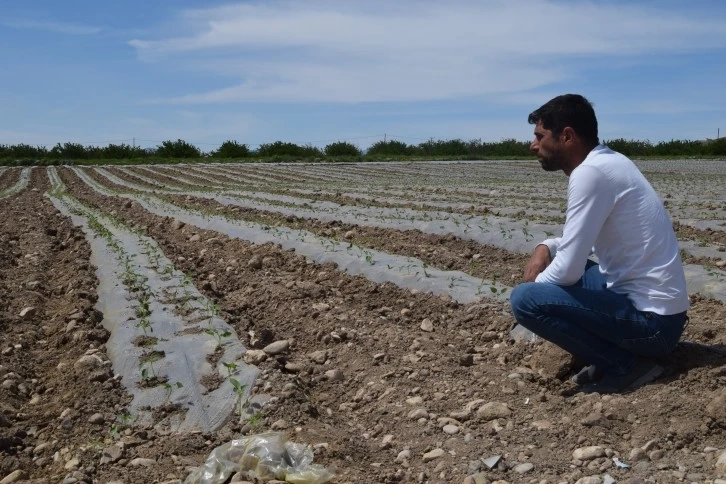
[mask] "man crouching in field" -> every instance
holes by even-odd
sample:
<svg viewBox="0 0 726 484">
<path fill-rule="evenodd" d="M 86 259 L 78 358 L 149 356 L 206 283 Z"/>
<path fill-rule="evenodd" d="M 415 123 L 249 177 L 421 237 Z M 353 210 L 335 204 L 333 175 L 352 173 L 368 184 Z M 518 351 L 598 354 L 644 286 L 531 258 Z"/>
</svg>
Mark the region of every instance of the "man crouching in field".
<svg viewBox="0 0 726 484">
<path fill-rule="evenodd" d="M 663 369 L 652 360 L 675 349 L 686 323 L 689 303 L 684 272 L 674 231 L 663 205 L 655 191 L 630 159 L 599 144 L 597 121 L 592 105 L 581 95 L 567 94 L 554 98 L 529 115 L 528 122 L 534 125 L 534 139 L 530 147 L 545 171 L 561 170 L 569 177 L 566 218 L 562 237 L 546 240 L 536 247 L 524 273 L 525 282 L 514 289 L 511 295 L 511 307 L 518 323 L 588 363 L 572 380 L 587 392 L 613 393 L 635 388 L 658 377 Z M 596 255 L 599 263 L 589 260 L 590 255 Z"/>
</svg>

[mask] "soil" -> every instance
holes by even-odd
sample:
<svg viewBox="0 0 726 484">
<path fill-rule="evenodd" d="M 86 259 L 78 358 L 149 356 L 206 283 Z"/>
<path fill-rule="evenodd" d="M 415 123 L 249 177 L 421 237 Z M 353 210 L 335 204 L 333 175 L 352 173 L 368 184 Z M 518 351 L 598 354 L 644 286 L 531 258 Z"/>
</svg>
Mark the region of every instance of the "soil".
<svg viewBox="0 0 726 484">
<path fill-rule="evenodd" d="M 21 170 L 17 168 L 5 168 L 0 174 L 0 192 L 12 186 L 18 181 Z"/>
<path fill-rule="evenodd" d="M 317 265 L 274 244 L 255 245 L 150 214 L 137 204 L 93 192 L 67 168 L 58 169 L 71 194 L 87 204 L 146 231 L 204 295 L 219 304 L 221 317 L 231 324 L 248 348 L 261 348 L 272 341 L 289 340 L 290 349 L 259 364 L 262 373 L 253 391 L 275 396 L 250 423 L 241 424 L 235 417 L 216 432 L 176 435 L 137 425 L 126 412 L 130 397 L 106 363 L 89 371 L 80 358 L 90 355 L 107 362 L 104 344 L 109 335 L 100 323 L 103 316 L 94 309 L 97 281 L 84 234 L 56 210 L 44 194 L 50 187 L 45 169 L 33 168 L 29 188 L 5 200 L 0 220 L 0 415 L 0 479 L 15 474 L 20 482 L 122 482 L 129 483 L 180 482 L 217 446 L 244 435 L 277 429 L 295 441 L 315 446 L 315 462 L 336 472 L 335 483 L 438 482 L 576 482 L 584 477 L 610 475 L 620 482 L 715 482 L 717 458 L 726 450 L 726 305 L 694 294 L 683 343 L 663 361 L 667 372 L 651 384 L 622 395 L 581 394 L 568 379 L 580 365 L 548 343 L 513 342 L 508 333 L 514 321 L 506 304 L 490 301 L 462 306 L 449 298 L 414 292 L 339 272 L 332 264 Z M 448 237 L 294 220 L 285 221 L 322 234 L 354 232 L 355 242 L 424 258 L 433 267 L 470 269 L 473 255 L 508 278 L 521 274 L 522 256 Z M 596 457 L 576 459 L 572 451 L 597 445 Z M 154 412 L 159 419 L 180 409 L 165 405 Z M 122 443 L 122 455 L 108 461 L 108 449 Z M 502 457 L 491 470 L 484 461 L 493 455 Z M 182 199 L 176 203 L 209 205 L 208 201 Z M 499 407 L 499 415 L 487 415 L 483 409 Z M 270 214 L 250 212 L 239 217 L 262 217 Z M 619 469 L 612 456 L 632 467 Z"/>
</svg>

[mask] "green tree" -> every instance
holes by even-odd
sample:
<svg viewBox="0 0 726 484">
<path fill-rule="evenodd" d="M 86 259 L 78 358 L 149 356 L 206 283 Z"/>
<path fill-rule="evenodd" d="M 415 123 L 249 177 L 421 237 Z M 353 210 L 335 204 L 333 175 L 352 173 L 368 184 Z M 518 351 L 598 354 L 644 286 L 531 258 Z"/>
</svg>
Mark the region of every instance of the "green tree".
<svg viewBox="0 0 726 484">
<path fill-rule="evenodd" d="M 367 151 L 367 155 L 372 156 L 403 156 L 413 154 L 414 149 L 405 143 L 397 140 L 391 140 L 389 141 L 380 141 L 373 144 Z"/>
<path fill-rule="evenodd" d="M 356 146 L 350 143 L 341 141 L 333 143 L 327 145 L 324 149 L 325 156 L 331 157 L 340 156 L 361 156 L 361 150 Z"/>
<path fill-rule="evenodd" d="M 183 140 L 179 139 L 175 141 L 168 140 L 163 142 L 156 150 L 155 155 L 159 157 L 174 158 L 199 158 L 202 156 L 200 150 L 195 146 Z"/>
<path fill-rule="evenodd" d="M 240 144 L 235 141 L 228 140 L 221 144 L 218 150 L 212 152 L 211 156 L 218 158 L 224 158 L 228 159 L 233 158 L 244 158 L 250 156 L 250 150 L 246 144 Z"/>
<path fill-rule="evenodd" d="M 76 160 L 81 159 L 88 159 L 88 151 L 80 144 L 67 142 L 62 145 L 58 143 L 51 149 L 50 154 L 51 158 L 58 159 Z"/>
</svg>

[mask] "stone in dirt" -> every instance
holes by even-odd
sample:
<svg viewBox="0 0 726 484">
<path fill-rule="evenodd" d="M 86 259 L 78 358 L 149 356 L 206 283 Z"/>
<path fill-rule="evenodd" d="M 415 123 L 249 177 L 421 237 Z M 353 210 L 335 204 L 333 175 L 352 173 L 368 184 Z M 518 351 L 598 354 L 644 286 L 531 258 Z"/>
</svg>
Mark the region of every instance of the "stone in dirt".
<svg viewBox="0 0 726 484">
<path fill-rule="evenodd" d="M 24 320 L 27 320 L 33 318 L 37 313 L 37 309 L 34 307 L 25 307 L 19 314 L 20 318 Z"/>
<path fill-rule="evenodd" d="M 592 460 L 596 458 L 606 456 L 605 449 L 600 446 L 588 446 L 580 448 L 574 450 L 572 455 L 574 460 L 578 460 L 585 461 Z"/>
<path fill-rule="evenodd" d="M 281 354 L 287 352 L 290 346 L 290 342 L 287 340 L 279 340 L 268 345 L 263 348 L 264 352 L 269 355 L 276 355 Z"/>
<path fill-rule="evenodd" d="M 441 457 L 446 454 L 444 450 L 440 448 L 436 448 L 428 452 L 423 455 L 423 462 L 428 462 L 436 459 Z"/>
<path fill-rule="evenodd" d="M 488 421 L 500 418 L 506 418 L 512 415 L 512 411 L 506 403 L 498 402 L 488 402 L 479 408 L 476 413 L 478 417 L 484 420 Z"/>
<path fill-rule="evenodd" d="M 1 481 L 0 479 L 0 484 L 6 484 L 15 483 L 28 478 L 27 473 L 23 470 L 16 470 L 5 476 Z"/>
<path fill-rule="evenodd" d="M 244 361 L 247 363 L 256 365 L 263 362 L 267 359 L 267 353 L 263 350 L 247 350 L 244 354 Z"/>
<path fill-rule="evenodd" d="M 563 379 L 572 369 L 573 361 L 573 357 L 568 353 L 557 346 L 546 341 L 537 344 L 533 352 L 529 363 L 531 367 L 541 375 L 547 378 L 554 378 Z"/>
<path fill-rule="evenodd" d="M 422 321 L 420 326 L 421 330 L 425 331 L 426 332 L 432 332 L 434 329 L 433 322 L 429 319 L 427 318 Z"/>
<path fill-rule="evenodd" d="M 723 452 L 722 452 L 718 459 L 716 464 L 716 468 L 717 472 L 724 474 L 726 474 L 726 451 L 725 451 Z"/>
<path fill-rule="evenodd" d="M 726 422 L 726 388 L 722 388 L 712 394 L 713 398 L 710 403 L 706 407 L 706 414 L 715 420 L 722 422 Z"/>
</svg>

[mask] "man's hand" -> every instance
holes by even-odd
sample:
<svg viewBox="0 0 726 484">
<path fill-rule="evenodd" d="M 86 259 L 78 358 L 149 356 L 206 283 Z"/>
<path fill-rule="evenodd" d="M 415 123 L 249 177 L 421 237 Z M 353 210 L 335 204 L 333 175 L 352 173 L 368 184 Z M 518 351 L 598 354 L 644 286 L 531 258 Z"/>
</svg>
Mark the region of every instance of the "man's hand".
<svg viewBox="0 0 726 484">
<path fill-rule="evenodd" d="M 534 282 L 537 276 L 547 268 L 551 261 L 549 249 L 546 245 L 541 244 L 536 247 L 532 256 L 526 266 L 524 272 L 524 282 Z"/>
</svg>

